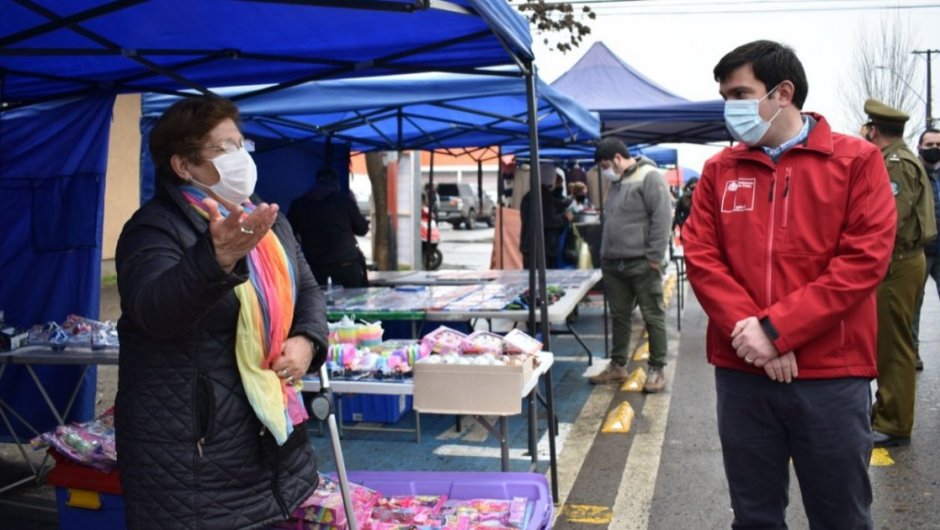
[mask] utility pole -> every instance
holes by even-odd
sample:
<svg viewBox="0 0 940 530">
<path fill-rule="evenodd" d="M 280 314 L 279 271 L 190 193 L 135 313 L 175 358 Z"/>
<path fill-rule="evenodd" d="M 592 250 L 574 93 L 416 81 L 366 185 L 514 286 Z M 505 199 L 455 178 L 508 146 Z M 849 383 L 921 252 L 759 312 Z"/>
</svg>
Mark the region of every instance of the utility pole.
<svg viewBox="0 0 940 530">
<path fill-rule="evenodd" d="M 918 55 L 926 55 L 926 78 L 925 127 L 928 129 L 933 128 L 932 107 L 932 79 L 931 62 L 932 54 L 940 53 L 940 50 L 932 49 L 925 50 L 916 50 L 911 53 Z"/>
</svg>

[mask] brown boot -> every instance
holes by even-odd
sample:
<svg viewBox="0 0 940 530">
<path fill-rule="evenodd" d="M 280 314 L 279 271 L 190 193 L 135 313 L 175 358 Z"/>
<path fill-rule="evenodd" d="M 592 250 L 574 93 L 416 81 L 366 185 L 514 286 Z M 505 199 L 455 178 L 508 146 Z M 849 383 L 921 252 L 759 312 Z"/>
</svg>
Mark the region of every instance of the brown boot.
<svg viewBox="0 0 940 530">
<path fill-rule="evenodd" d="M 666 380 L 663 370 L 663 367 L 653 366 L 649 366 L 647 378 L 643 391 L 647 393 L 656 393 L 660 392 L 665 388 Z"/>
<path fill-rule="evenodd" d="M 589 378 L 590 384 L 602 384 L 621 383 L 627 380 L 629 376 L 626 366 L 623 366 L 611 361 L 603 371 L 596 375 Z"/>
</svg>

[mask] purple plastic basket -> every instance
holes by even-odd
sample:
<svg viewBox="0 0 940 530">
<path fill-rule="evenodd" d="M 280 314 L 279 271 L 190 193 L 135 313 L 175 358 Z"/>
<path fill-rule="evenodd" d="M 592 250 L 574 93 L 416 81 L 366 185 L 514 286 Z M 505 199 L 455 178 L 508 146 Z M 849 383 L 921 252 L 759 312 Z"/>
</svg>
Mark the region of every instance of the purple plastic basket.
<svg viewBox="0 0 940 530">
<path fill-rule="evenodd" d="M 410 495 L 446 495 L 451 499 L 461 500 L 478 498 L 509 499 L 516 497 L 524 497 L 534 502 L 527 530 L 545 530 L 551 528 L 554 509 L 548 482 L 545 476 L 537 473 L 471 472 L 428 472 L 394 471 L 379 472 L 349 471 L 348 476 L 350 481 L 378 491 L 385 496 Z"/>
</svg>

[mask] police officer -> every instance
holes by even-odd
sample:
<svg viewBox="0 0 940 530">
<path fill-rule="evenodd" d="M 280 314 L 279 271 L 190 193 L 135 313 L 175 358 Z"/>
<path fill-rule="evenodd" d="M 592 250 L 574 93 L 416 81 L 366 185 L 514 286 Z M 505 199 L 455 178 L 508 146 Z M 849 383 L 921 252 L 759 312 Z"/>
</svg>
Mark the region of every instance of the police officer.
<svg viewBox="0 0 940 530">
<path fill-rule="evenodd" d="M 870 120 L 863 126 L 862 132 L 866 139 L 880 148 L 883 154 L 898 215 L 894 252 L 887 276 L 877 290 L 878 324 L 878 387 L 872 415 L 872 424 L 875 447 L 906 445 L 910 442 L 914 416 L 916 362 L 911 327 L 918 291 L 922 288 L 925 271 L 924 245 L 936 236 L 936 226 L 931 188 L 926 173 L 918 160 L 903 141 L 904 124 L 910 116 L 877 100 L 868 99 L 863 107 Z"/>
</svg>

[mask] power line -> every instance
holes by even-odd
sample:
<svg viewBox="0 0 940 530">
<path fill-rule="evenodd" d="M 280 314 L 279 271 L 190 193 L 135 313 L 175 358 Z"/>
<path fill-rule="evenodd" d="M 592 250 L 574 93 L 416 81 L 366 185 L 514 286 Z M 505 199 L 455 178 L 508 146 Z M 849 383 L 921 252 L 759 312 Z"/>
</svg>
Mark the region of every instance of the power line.
<svg viewBox="0 0 940 530">
<path fill-rule="evenodd" d="M 751 14 L 793 12 L 853 11 L 874 10 L 910 10 L 940 8 L 940 3 L 922 4 L 915 3 L 901 4 L 876 0 L 868 4 L 860 4 L 866 0 L 828 0 L 824 2 L 817 0 L 777 0 L 756 4 L 750 0 L 731 0 L 720 2 L 710 2 L 704 5 L 700 2 L 669 2 L 645 0 L 571 0 L 567 2 L 546 2 L 546 5 L 559 5 L 564 3 L 589 7 L 598 14 L 662 15 L 725 14 Z M 753 9 L 722 9 L 723 6 L 748 5 Z M 701 9 L 689 10 L 669 9 L 692 6 L 697 7 Z M 837 5 L 841 2 L 852 2 L 859 5 Z M 800 6 L 794 4 L 817 4 Z"/>
</svg>

